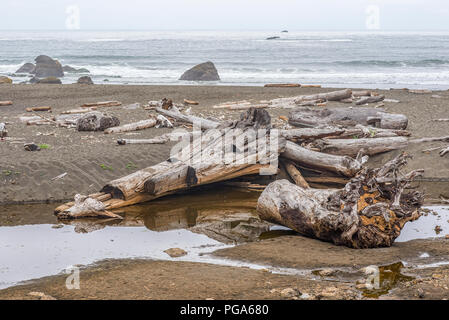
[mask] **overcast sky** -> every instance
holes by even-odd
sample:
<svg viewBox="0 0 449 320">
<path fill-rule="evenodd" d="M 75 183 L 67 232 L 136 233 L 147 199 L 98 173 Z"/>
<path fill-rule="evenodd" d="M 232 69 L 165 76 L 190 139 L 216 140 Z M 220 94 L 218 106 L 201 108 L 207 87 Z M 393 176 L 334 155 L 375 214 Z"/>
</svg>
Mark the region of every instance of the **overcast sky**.
<svg viewBox="0 0 449 320">
<path fill-rule="evenodd" d="M 275 0 L 127 0 L 123 1 L 105 0 L 0 0 L 0 30 L 62 30 L 66 29 L 68 15 L 66 11 L 68 6 L 73 5 L 77 6 L 80 12 L 79 27 L 83 30 L 195 30 L 277 30 L 281 29 L 298 30 L 366 30 L 367 8 L 374 5 L 379 7 L 379 30 L 449 30 L 449 0 Z"/>
</svg>

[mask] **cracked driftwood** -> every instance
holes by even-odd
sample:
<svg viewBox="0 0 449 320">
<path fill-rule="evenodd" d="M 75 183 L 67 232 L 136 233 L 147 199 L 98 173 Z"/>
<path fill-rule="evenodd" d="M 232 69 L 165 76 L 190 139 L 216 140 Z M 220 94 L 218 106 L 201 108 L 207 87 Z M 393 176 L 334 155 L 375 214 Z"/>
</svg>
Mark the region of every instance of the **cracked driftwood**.
<svg viewBox="0 0 449 320">
<path fill-rule="evenodd" d="M 304 235 L 355 248 L 370 248 L 391 246 L 406 222 L 419 218 L 420 214 L 418 210 L 423 202 L 423 194 L 417 191 L 403 192 L 414 178 L 422 173 L 422 170 L 417 170 L 405 175 L 400 174 L 400 169 L 406 164 L 408 156 L 403 154 L 377 169 L 364 168 L 342 189 L 332 190 L 304 189 L 285 180 L 274 181 L 266 188 L 259 199 L 257 209 L 261 217 L 269 221 L 284 225 Z"/>
<path fill-rule="evenodd" d="M 399 114 L 390 114 L 379 108 L 368 108 L 364 107 L 356 108 L 311 109 L 306 107 L 299 107 L 290 112 L 289 117 L 289 124 L 299 127 L 314 127 L 339 125 L 354 126 L 358 124 L 365 125 L 369 125 L 377 128 L 403 130 L 407 128 L 408 123 L 408 119 L 405 115 Z"/>
</svg>

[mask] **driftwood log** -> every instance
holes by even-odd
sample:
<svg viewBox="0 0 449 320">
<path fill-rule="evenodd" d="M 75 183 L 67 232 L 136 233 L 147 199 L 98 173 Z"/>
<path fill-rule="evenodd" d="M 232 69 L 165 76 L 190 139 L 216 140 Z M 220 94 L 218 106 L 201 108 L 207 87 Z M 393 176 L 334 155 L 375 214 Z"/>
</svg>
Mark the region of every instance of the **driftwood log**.
<svg viewBox="0 0 449 320">
<path fill-rule="evenodd" d="M 156 111 L 161 114 L 168 117 L 172 118 L 178 121 L 192 124 L 195 123 L 199 125 L 200 125 L 203 130 L 211 129 L 215 129 L 219 127 L 221 123 L 210 120 L 198 117 L 191 115 L 187 115 L 182 113 L 175 107 L 169 110 L 166 110 L 160 107 L 156 107 Z"/>
<path fill-rule="evenodd" d="M 255 136 L 248 135 L 252 129 L 270 134 L 271 118 L 266 111 L 258 109 L 251 109 L 241 115 L 240 121 L 235 121 L 220 129 L 207 131 L 201 136 L 200 143 L 195 143 L 195 136 L 192 142 L 189 133 L 187 142 L 178 153 L 174 153 L 168 160 L 151 167 L 141 170 L 127 176 L 108 183 L 98 194 L 90 195 L 89 198 L 104 202 L 104 211 L 148 201 L 192 187 L 228 180 L 242 176 L 258 174 L 261 170 L 271 168 L 272 156 L 277 160 L 279 153 L 283 151 L 284 143 L 282 138 L 274 137 L 278 143 L 277 148 L 273 154 L 262 153 L 257 147 L 258 142 Z M 69 203 L 59 207 L 55 211 L 56 215 L 64 217 L 70 217 L 70 209 L 75 203 Z M 232 129 L 236 129 L 233 139 L 230 144 L 223 143 L 223 138 Z M 218 160 L 213 154 L 223 154 Z M 245 156 L 244 161 L 238 161 L 240 156 Z M 275 171 L 270 174 L 277 174 L 277 165 Z M 242 146 L 238 143 L 239 139 L 243 143 Z M 76 217 L 82 216 L 78 211 Z"/>
<path fill-rule="evenodd" d="M 157 123 L 157 119 L 156 118 L 152 118 L 150 119 L 144 120 L 133 123 L 127 124 L 121 126 L 115 127 L 111 127 L 103 131 L 106 134 L 120 133 L 127 132 L 136 131 L 154 127 Z"/>
<path fill-rule="evenodd" d="M 335 243 L 355 248 L 370 248 L 391 246 L 406 222 L 414 220 L 420 217 L 419 209 L 423 202 L 423 196 L 419 191 L 403 192 L 414 178 L 422 173 L 422 170 L 413 171 L 406 175 L 400 174 L 400 169 L 406 164 L 408 156 L 403 154 L 377 169 L 364 168 L 342 189 L 338 190 L 326 189 L 328 190 L 306 189 L 291 183 L 286 180 L 279 180 L 272 183 L 265 189 L 258 201 L 257 210 L 262 218 L 269 221 L 284 225 L 304 235 Z"/>
<path fill-rule="evenodd" d="M 367 161 L 367 157 L 362 158 L 360 160 L 345 156 L 332 155 L 314 151 L 304 148 L 292 142 L 287 141 L 284 152 L 280 156 L 308 167 L 334 172 L 348 177 L 352 177 L 362 169 L 363 164 Z"/>
<path fill-rule="evenodd" d="M 349 88 L 344 90 L 334 91 L 325 93 L 321 93 L 312 95 L 305 95 L 296 97 L 295 102 L 295 103 L 299 104 L 305 101 L 315 100 L 332 101 L 338 101 L 350 98 L 352 97 L 352 92 Z"/>
<path fill-rule="evenodd" d="M 403 130 L 407 128 L 408 123 L 408 119 L 405 115 L 399 114 L 390 114 L 379 108 L 367 108 L 363 107 L 357 108 L 352 108 L 312 109 L 305 107 L 298 107 L 289 113 L 289 124 L 299 127 L 313 127 L 342 125 L 347 126 L 354 126 L 358 124 L 365 125 L 369 125 L 377 128 Z"/>
</svg>

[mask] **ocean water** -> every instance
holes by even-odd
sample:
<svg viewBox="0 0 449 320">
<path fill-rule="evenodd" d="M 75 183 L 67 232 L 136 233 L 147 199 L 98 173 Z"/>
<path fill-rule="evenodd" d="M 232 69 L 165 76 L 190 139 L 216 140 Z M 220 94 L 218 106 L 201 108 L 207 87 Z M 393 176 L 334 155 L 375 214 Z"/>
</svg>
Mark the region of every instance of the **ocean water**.
<svg viewBox="0 0 449 320">
<path fill-rule="evenodd" d="M 290 82 L 321 85 L 331 87 L 397 88 L 449 89 L 449 32 L 424 32 L 418 33 L 388 32 L 294 32 L 282 33 L 278 31 L 240 32 L 210 31 L 123 31 L 109 32 L 75 31 L 36 32 L 0 31 L 0 74 L 12 76 L 15 82 L 25 81 L 28 77 L 15 77 L 14 73 L 24 62 L 32 62 L 37 55 L 45 54 L 57 59 L 64 65 L 89 69 L 95 83 L 124 84 L 190 84 L 178 80 L 182 73 L 194 65 L 209 60 L 215 62 L 222 81 L 211 84 L 227 85 L 262 85 L 266 83 Z M 74 83 L 79 75 L 68 74 L 61 80 L 65 83 Z M 272 36 L 280 36 L 278 40 L 265 40 Z"/>
</svg>

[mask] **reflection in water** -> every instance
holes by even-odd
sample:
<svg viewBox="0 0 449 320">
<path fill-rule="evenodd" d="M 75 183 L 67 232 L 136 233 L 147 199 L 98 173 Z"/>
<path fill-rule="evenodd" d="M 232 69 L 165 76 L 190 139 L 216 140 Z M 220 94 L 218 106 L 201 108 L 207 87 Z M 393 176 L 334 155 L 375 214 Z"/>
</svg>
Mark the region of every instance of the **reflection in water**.
<svg viewBox="0 0 449 320">
<path fill-rule="evenodd" d="M 414 279 L 414 277 L 408 276 L 401 273 L 401 270 L 404 266 L 402 262 L 400 262 L 393 264 L 379 267 L 379 287 L 371 289 L 362 289 L 363 295 L 367 297 L 373 298 L 377 298 L 382 295 L 387 294 L 390 290 L 394 288 L 400 283 L 410 281 Z"/>
</svg>

